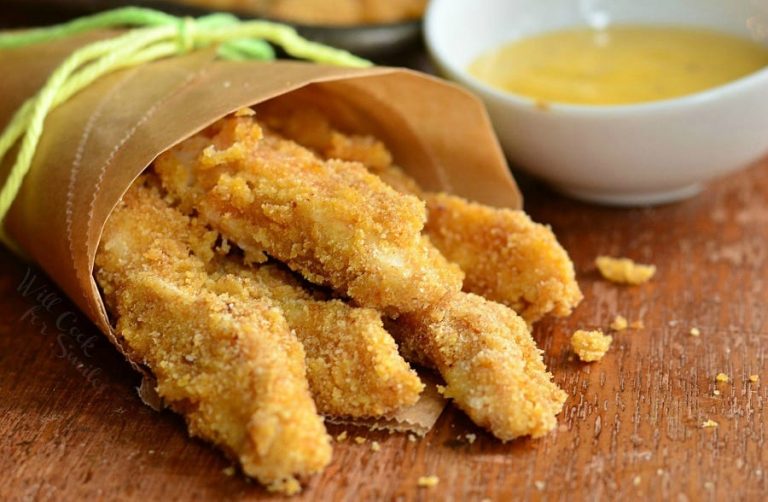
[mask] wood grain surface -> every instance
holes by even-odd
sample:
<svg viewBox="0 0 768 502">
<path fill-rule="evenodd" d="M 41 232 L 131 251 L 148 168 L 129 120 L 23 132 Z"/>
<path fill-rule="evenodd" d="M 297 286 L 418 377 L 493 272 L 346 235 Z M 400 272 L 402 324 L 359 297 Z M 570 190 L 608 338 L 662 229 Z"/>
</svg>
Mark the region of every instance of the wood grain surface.
<svg viewBox="0 0 768 502">
<path fill-rule="evenodd" d="M 522 184 L 528 210 L 536 220 L 551 224 L 574 261 L 586 299 L 570 319 L 541 322 L 534 331 L 557 381 L 570 394 L 556 432 L 540 440 L 520 440 L 503 444 L 479 430 L 459 412 L 448 408 L 428 437 L 413 443 L 403 436 L 328 426 L 334 436 L 344 430 L 368 440 L 362 445 L 349 440 L 335 445 L 333 464 L 294 500 L 679 500 L 764 500 L 768 494 L 766 439 L 768 360 L 768 160 L 712 185 L 704 193 L 687 202 L 650 209 L 619 210 L 587 205 L 563 198 L 528 180 Z M 236 500 L 269 498 L 262 488 L 230 470 L 224 456 L 202 442 L 188 438 L 182 420 L 170 412 L 156 413 L 140 402 L 135 389 L 140 381 L 121 357 L 40 272 L 0 250 L 0 500 Z M 607 328 L 616 314 L 644 322 L 645 328 L 615 334 L 612 349 L 600 363 L 586 364 L 575 361 L 568 347 L 568 335 L 577 328 Z M 622 255 L 657 265 L 658 272 L 652 283 L 632 288 L 613 285 L 599 278 L 592 262 L 598 254 Z M 441 480 L 435 488 L 418 488 L 417 479 L 432 474 Z M 732 377 L 729 383 L 715 383 L 719 371 Z M 719 422 L 717 429 L 701 428 L 707 418 Z M 702 332 L 698 338 L 688 334 L 694 326 Z M 380 452 L 370 449 L 373 440 L 380 442 Z M 751 373 L 761 376 L 758 383 L 748 381 Z M 466 435 L 477 435 L 471 444 Z"/>
</svg>

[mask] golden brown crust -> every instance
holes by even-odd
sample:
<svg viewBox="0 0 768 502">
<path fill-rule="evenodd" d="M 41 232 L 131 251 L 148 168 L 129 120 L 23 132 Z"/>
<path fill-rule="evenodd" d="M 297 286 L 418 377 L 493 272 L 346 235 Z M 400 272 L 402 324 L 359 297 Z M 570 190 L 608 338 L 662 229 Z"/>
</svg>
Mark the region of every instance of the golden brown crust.
<svg viewBox="0 0 768 502">
<path fill-rule="evenodd" d="M 447 385 L 443 395 L 449 397 L 479 425 L 488 429 L 500 439 L 507 440 L 526 435 L 537 437 L 544 435 L 555 427 L 557 414 L 561 411 L 566 395 L 552 380 L 544 365 L 540 351 L 536 346 L 524 321 L 508 308 L 473 294 L 455 293 L 446 297 L 423 313 L 402 315 L 393 325 L 393 332 L 407 351 L 415 354 L 418 359 L 429 361 L 439 370 Z"/>
<path fill-rule="evenodd" d="M 572 263 L 549 227 L 535 223 L 522 211 L 493 208 L 450 195 L 424 192 L 412 178 L 392 162 L 392 158 L 384 144 L 372 137 L 346 134 L 334 128 L 328 117 L 310 106 L 294 107 L 288 101 L 277 101 L 259 109 L 260 116 L 287 137 L 304 145 L 326 159 L 354 160 L 364 164 L 387 184 L 403 194 L 414 195 L 426 202 L 428 217 L 424 232 L 447 259 L 457 264 L 465 274 L 464 290 L 510 306 L 531 324 L 546 315 L 567 316 L 582 299 Z M 340 148 L 345 143 L 355 147 Z"/>
<path fill-rule="evenodd" d="M 304 347 L 306 354 L 307 373 L 313 397 L 322 414 L 340 417 L 371 417 L 384 415 L 415 403 L 425 387 L 415 372 L 402 357 L 392 336 L 384 329 L 380 313 L 372 309 L 352 307 L 339 300 L 316 300 L 290 272 L 276 265 L 249 267 L 233 259 L 227 258 L 215 265 L 217 274 L 222 273 L 229 277 L 235 276 L 246 279 L 252 284 L 267 290 L 270 298 L 281 310 Z"/>
<path fill-rule="evenodd" d="M 225 120 L 160 157 L 155 165 L 166 188 L 179 199 L 185 211 L 195 211 L 208 223 L 243 248 L 251 261 L 263 260 L 269 253 L 317 284 L 327 284 L 366 307 L 381 309 L 398 318 L 393 324 L 405 352 L 437 368 L 448 383 L 446 392 L 474 421 L 504 440 L 526 435 L 539 436 L 552 429 L 566 395 L 552 382 L 524 321 L 505 306 L 460 291 L 460 274 L 420 232 L 424 216 L 417 198 L 394 191 L 358 163 L 320 159 L 313 152 L 259 126 L 254 118 L 246 115 Z M 382 173 L 408 180 L 405 174 L 388 165 Z M 320 150 L 327 135 L 309 139 Z M 462 215 L 474 208 L 461 206 Z M 545 245 L 558 247 L 554 238 Z"/>
<path fill-rule="evenodd" d="M 422 305 L 434 303 L 447 293 L 460 288 L 462 275 L 458 267 L 433 254 L 427 240 L 420 234 L 425 219 L 424 204 L 416 198 L 400 194 L 386 185 L 359 163 L 319 159 L 310 151 L 273 133 L 263 131 L 253 117 L 226 118 L 208 135 L 199 134 L 160 156 L 154 165 L 165 188 L 188 208 L 194 207 L 205 221 L 246 251 L 246 257 L 263 261 L 265 252 L 284 263 L 313 283 L 329 285 L 362 305 L 393 313 L 415 311 Z"/>
<path fill-rule="evenodd" d="M 186 418 L 191 434 L 205 438 L 233 453 L 240 461 L 244 471 L 275 490 L 292 490 L 298 486 L 295 476 L 302 477 L 318 472 L 330 461 L 331 447 L 322 420 L 317 413 L 306 382 L 303 349 L 280 312 L 265 295 L 257 299 L 248 296 L 243 288 L 233 288 L 222 279 L 211 279 L 205 269 L 206 257 L 211 257 L 215 233 L 206 231 L 196 222 L 172 210 L 164 203 L 155 189 L 139 182 L 130 190 L 108 220 L 96 260 L 98 281 L 104 292 L 108 307 L 117 320 L 117 330 L 135 360 L 148 366 L 157 378 L 159 395 Z"/>
<path fill-rule="evenodd" d="M 532 323 L 547 315 L 568 316 L 583 297 L 576 281 L 573 264 L 549 227 L 534 223 L 523 211 L 493 208 L 470 202 L 455 196 L 444 194 L 426 194 L 425 198 L 429 216 L 425 231 L 435 245 L 449 260 L 458 264 L 465 273 L 464 289 L 511 307 L 528 322 Z"/>
</svg>

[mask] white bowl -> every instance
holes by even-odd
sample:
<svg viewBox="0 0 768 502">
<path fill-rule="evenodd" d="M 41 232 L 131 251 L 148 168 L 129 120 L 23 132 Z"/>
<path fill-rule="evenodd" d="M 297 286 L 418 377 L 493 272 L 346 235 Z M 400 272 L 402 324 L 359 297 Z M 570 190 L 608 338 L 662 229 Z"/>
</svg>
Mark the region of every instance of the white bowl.
<svg viewBox="0 0 768 502">
<path fill-rule="evenodd" d="M 768 152 L 768 68 L 718 88 L 679 98 L 636 105 L 598 106 L 554 104 L 544 111 L 528 98 L 496 89 L 471 76 L 466 69 L 478 56 L 509 41 L 529 35 L 574 26 L 602 27 L 611 24 L 669 24 L 710 28 L 751 38 L 768 45 L 768 0 L 432 0 L 426 18 L 425 35 L 431 55 L 444 75 L 471 89 L 485 101 L 505 152 L 513 163 L 564 192 L 582 199 L 616 205 L 658 204 L 682 199 L 700 192 L 704 182 L 752 163 Z"/>
</svg>

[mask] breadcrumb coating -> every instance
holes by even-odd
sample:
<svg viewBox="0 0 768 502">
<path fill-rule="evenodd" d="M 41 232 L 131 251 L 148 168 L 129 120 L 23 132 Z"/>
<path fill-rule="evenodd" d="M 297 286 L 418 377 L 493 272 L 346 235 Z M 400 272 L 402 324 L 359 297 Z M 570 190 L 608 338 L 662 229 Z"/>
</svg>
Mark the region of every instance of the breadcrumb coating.
<svg viewBox="0 0 768 502">
<path fill-rule="evenodd" d="M 155 189 L 138 182 L 125 196 L 107 222 L 96 260 L 96 277 L 103 290 L 108 308 L 117 321 L 117 333 L 125 343 L 133 360 L 149 366 L 157 380 L 157 392 L 175 410 L 185 416 L 191 434 L 212 441 L 238 458 L 245 473 L 256 478 L 274 491 L 293 492 L 299 488 L 297 479 L 320 471 L 329 463 L 331 455 L 330 440 L 310 394 L 305 374 L 304 351 L 279 310 L 265 295 L 258 300 L 248 297 L 208 275 L 203 257 L 211 256 L 216 233 L 190 230 L 196 223 L 166 206 Z M 186 243 L 178 236 L 190 236 Z"/>
<path fill-rule="evenodd" d="M 428 218 L 424 231 L 431 241 L 448 260 L 457 264 L 465 274 L 463 289 L 511 307 L 530 324 L 547 315 L 568 316 L 583 297 L 575 278 L 574 266 L 549 227 L 535 223 L 522 211 L 493 208 L 450 195 L 423 192 L 415 180 L 392 162 L 392 157 L 383 143 L 372 137 L 346 134 L 334 129 L 326 115 L 311 106 L 299 108 L 287 101 L 279 100 L 259 107 L 259 114 L 272 127 L 327 159 L 353 160 L 364 164 L 390 186 L 402 193 L 416 196 L 427 203 Z M 354 148 L 337 146 L 351 144 Z"/>
<path fill-rule="evenodd" d="M 574 266 L 549 227 L 535 223 L 523 211 L 492 208 L 447 194 L 425 194 L 429 216 L 425 231 L 435 245 L 448 260 L 458 264 L 465 273 L 464 289 L 511 307 L 530 324 L 547 315 L 568 316 L 583 297 L 575 278 Z"/>
<path fill-rule="evenodd" d="M 165 188 L 189 210 L 193 207 L 204 221 L 245 250 L 247 259 L 263 262 L 266 253 L 283 262 L 313 283 L 328 285 L 364 306 L 378 309 L 390 314 L 415 311 L 422 305 L 434 303 L 449 292 L 460 288 L 463 275 L 458 267 L 432 251 L 427 239 L 420 234 L 425 218 L 424 204 L 415 197 L 400 194 L 370 173 L 362 164 L 337 160 L 322 160 L 309 150 L 261 127 L 253 117 L 229 117 L 160 156 L 154 166 Z"/>
<path fill-rule="evenodd" d="M 507 307 L 461 291 L 461 273 L 420 233 L 424 218 L 422 203 L 415 197 L 399 193 L 368 172 L 362 164 L 337 160 L 322 160 L 311 151 L 260 127 L 253 117 L 229 118 L 160 157 L 155 164 L 166 188 L 179 199 L 186 211 L 196 211 L 203 219 L 246 251 L 246 259 L 262 260 L 264 252 L 285 262 L 312 282 L 331 285 L 337 293 L 346 294 L 362 306 L 380 309 L 399 319 L 392 324 L 404 351 L 438 369 L 448 384 L 446 392 L 476 422 L 504 440 L 526 435 L 541 436 L 553 428 L 566 396 L 551 380 L 525 322 Z"/>
<path fill-rule="evenodd" d="M 339 300 L 316 300 L 289 272 L 276 265 L 249 267 L 230 258 L 218 265 L 217 273 L 223 273 L 230 278 L 235 276 L 245 279 L 255 298 L 262 288 L 268 291 L 269 298 L 279 306 L 304 347 L 306 354 L 307 375 L 314 400 L 322 414 L 340 417 L 370 417 L 384 415 L 413 404 L 417 401 L 424 387 L 417 374 L 402 357 L 392 336 L 384 329 L 380 313 L 372 309 L 353 307 Z"/>
<path fill-rule="evenodd" d="M 440 372 L 447 384 L 443 392 L 477 424 L 488 429 L 499 439 L 508 440 L 527 435 L 539 437 L 556 427 L 556 416 L 561 410 L 567 396 L 552 380 L 543 363 L 541 352 L 536 346 L 524 321 L 509 308 L 476 295 L 460 292 L 448 296 L 422 313 L 404 315 L 391 324 L 392 331 L 406 351 L 417 354 L 419 359 L 430 361 Z"/>
<path fill-rule="evenodd" d="M 647 265 L 639 264 L 628 258 L 616 258 L 605 256 L 599 256 L 595 261 L 596 266 L 603 277 L 609 281 L 621 284 L 635 285 L 639 285 L 649 281 L 654 275 L 657 268 L 653 265 Z"/>
<path fill-rule="evenodd" d="M 571 346 L 573 350 L 582 361 L 588 362 L 592 362 L 600 360 L 608 350 L 612 342 L 612 337 L 604 334 L 599 330 L 590 331 L 582 330 L 578 330 L 571 336 Z"/>
</svg>

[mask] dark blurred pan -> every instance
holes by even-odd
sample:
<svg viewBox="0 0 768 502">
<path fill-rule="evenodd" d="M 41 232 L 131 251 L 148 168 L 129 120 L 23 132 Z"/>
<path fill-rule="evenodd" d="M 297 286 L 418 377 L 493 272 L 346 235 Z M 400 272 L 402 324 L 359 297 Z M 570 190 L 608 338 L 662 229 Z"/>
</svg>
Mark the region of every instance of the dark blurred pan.
<svg viewBox="0 0 768 502">
<path fill-rule="evenodd" d="M 350 51 L 363 57 L 376 59 L 400 52 L 415 44 L 420 39 L 421 29 L 421 20 L 372 25 L 348 26 L 336 26 L 304 25 L 282 21 L 295 27 L 305 38 Z M 52 8 L 59 12 L 74 15 L 94 12 L 131 5 L 149 7 L 165 11 L 173 14 L 198 16 L 210 13 L 207 9 L 179 4 L 168 0 L 4 0 L 18 9 L 38 10 Z M 252 13 L 234 12 L 239 17 L 246 19 L 258 17 Z"/>
</svg>

